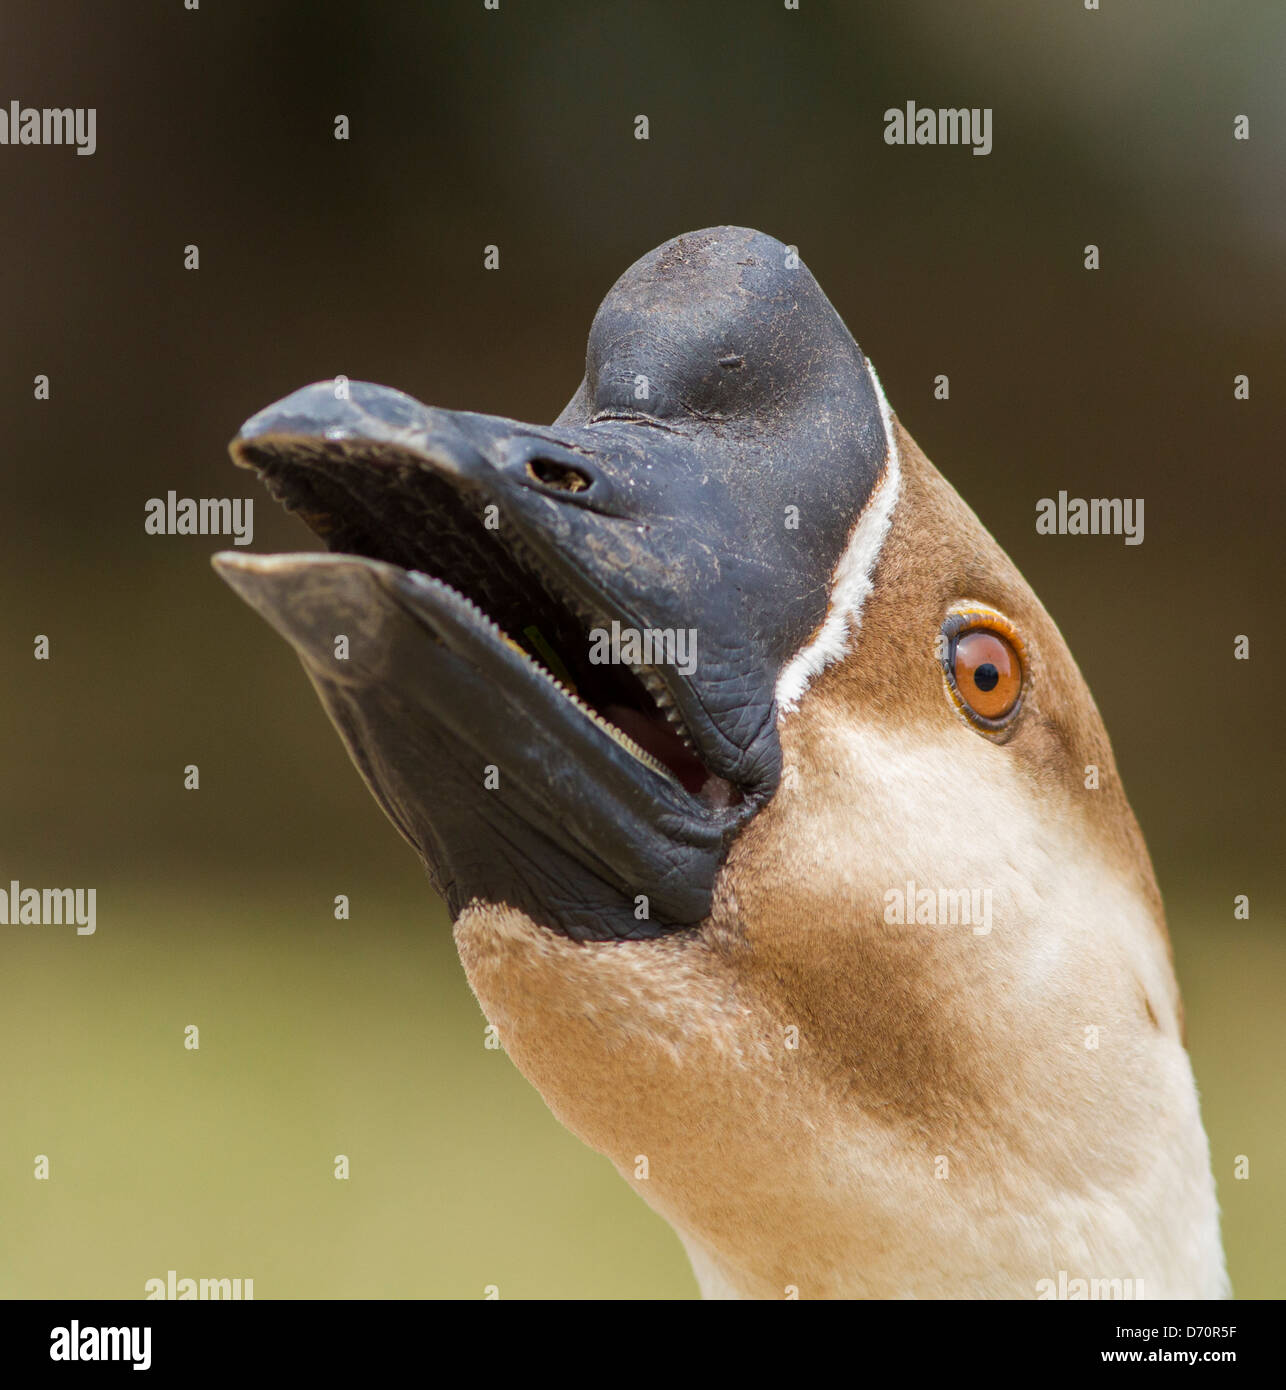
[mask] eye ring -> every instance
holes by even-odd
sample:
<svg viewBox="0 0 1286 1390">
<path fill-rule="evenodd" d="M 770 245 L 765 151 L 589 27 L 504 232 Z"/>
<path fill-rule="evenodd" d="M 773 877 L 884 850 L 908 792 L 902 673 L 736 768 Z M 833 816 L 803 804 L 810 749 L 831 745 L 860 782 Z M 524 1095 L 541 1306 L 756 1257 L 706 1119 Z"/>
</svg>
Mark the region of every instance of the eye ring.
<svg viewBox="0 0 1286 1390">
<path fill-rule="evenodd" d="M 1007 733 L 1023 707 L 1030 680 L 1026 648 L 1016 626 L 1003 613 L 985 604 L 967 602 L 953 605 L 943 622 L 938 641 L 938 652 L 943 671 L 946 692 L 957 712 L 975 729 L 997 740 Z"/>
</svg>

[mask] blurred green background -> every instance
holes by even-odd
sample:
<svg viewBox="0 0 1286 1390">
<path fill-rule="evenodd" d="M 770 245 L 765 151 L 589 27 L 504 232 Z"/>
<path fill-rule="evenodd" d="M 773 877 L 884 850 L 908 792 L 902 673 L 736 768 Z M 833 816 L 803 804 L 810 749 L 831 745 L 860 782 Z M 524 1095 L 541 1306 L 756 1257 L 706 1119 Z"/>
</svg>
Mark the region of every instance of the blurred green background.
<svg viewBox="0 0 1286 1390">
<path fill-rule="evenodd" d="M 627 264 L 674 233 L 729 221 L 793 242 L 876 365 L 900 418 L 1014 557 L 1063 628 L 1101 706 L 1166 895 L 1238 1295 L 1281 1296 L 1286 1195 L 1279 695 L 1283 328 L 1286 288 L 1281 69 L 1286 13 L 1277 3 L 998 4 L 622 3 L 244 4 L 148 0 L 123 8 L 48 0 L 0 11 L 0 102 L 97 107 L 98 151 L 0 146 L 0 711 L 0 881 L 98 888 L 98 930 L 0 927 L 0 1296 L 140 1296 L 150 1276 L 252 1276 L 257 1296 L 378 1296 L 690 1296 L 696 1289 L 677 1241 L 602 1161 L 565 1133 L 501 1053 L 489 1052 L 441 910 L 414 860 L 362 787 L 289 651 L 209 571 L 210 538 L 144 535 L 149 496 L 255 496 L 256 551 L 312 545 L 227 459 L 223 447 L 245 417 L 303 383 L 340 373 L 397 386 L 430 403 L 549 421 L 576 388 L 592 310 Z M 1035 500 L 1058 492 L 1146 498 L 1146 542 L 1036 536 Z M 994 108 L 994 152 L 885 146 L 883 109 L 908 102 Z M 31 659 L 35 634 L 50 635 L 53 660 Z M 351 921 L 332 920 L 334 894 L 351 896 Z M 51 1181 L 32 1180 L 35 1154 L 51 1156 Z M 1102 270 L 1081 269 L 1088 242 L 1101 246 Z M 201 1051 L 181 1047 L 186 1024 L 201 1025 Z M 351 1156 L 350 1181 L 330 1176 L 336 1153 Z M 1245 633 L 1253 659 L 1232 661 L 1233 636 Z M 186 763 L 200 765 L 200 792 L 183 791 Z M 1233 920 L 1236 893 L 1251 895 L 1250 921 Z M 51 400 L 33 400 L 35 374 L 51 376 Z M 350 116 L 351 140 L 331 138 L 336 113 Z M 1250 115 L 1251 140 L 1232 140 L 1236 114 Z M 1238 372 L 1251 376 L 1250 401 L 1232 399 Z M 500 271 L 483 270 L 484 245 L 500 246 Z M 950 401 L 932 399 L 936 374 L 950 375 Z M 186 244 L 200 245 L 200 271 L 183 270 Z"/>
</svg>

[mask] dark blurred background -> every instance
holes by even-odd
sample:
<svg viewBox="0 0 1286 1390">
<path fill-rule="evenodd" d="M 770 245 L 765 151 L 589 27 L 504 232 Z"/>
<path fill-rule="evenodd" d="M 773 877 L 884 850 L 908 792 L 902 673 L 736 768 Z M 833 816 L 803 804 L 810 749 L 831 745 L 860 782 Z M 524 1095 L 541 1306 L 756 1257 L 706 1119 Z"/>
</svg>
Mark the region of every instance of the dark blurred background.
<svg viewBox="0 0 1286 1390">
<path fill-rule="evenodd" d="M 1098 699 L 1165 891 L 1238 1294 L 1282 1294 L 1283 1148 L 1279 602 L 1286 237 L 1282 146 L 1286 9 L 1274 2 L 1006 3 L 657 2 L 348 4 L 139 1 L 0 3 L 0 104 L 97 107 L 97 152 L 0 145 L 0 711 L 0 881 L 98 888 L 98 930 L 0 927 L 0 1295 L 141 1297 L 149 1276 L 252 1276 L 257 1297 L 426 1295 L 687 1296 L 696 1290 L 677 1241 L 601 1160 L 563 1132 L 501 1053 L 489 1052 L 439 904 L 359 781 L 288 648 L 210 572 L 214 538 L 146 536 L 143 506 L 153 496 L 254 496 L 256 551 L 313 546 L 228 459 L 223 447 L 245 417 L 302 384 L 339 373 L 397 386 L 430 403 L 547 422 L 575 390 L 593 309 L 630 262 L 675 233 L 728 221 L 793 242 L 874 363 L 903 422 L 1020 565 L 1064 631 Z M 1146 498 L 1146 541 L 1036 536 L 1035 502 L 1058 492 Z M 994 152 L 884 145 L 882 112 L 906 104 L 994 108 Z M 332 920 L 334 894 L 352 897 L 351 921 Z M 35 634 L 51 637 L 52 661 L 32 660 Z M 335 1153 L 351 1156 L 349 1182 L 330 1176 Z M 183 1051 L 186 1024 L 201 1025 L 201 1051 Z M 35 1154 L 50 1155 L 52 1179 L 32 1179 Z M 1102 269 L 1081 268 L 1086 243 L 1101 247 Z M 1235 635 L 1250 636 L 1251 661 L 1232 660 Z M 1235 374 L 1250 375 L 1250 400 L 1233 400 Z M 484 245 L 500 246 L 500 270 L 483 270 Z M 950 401 L 933 400 L 936 374 L 950 375 Z"/>
</svg>

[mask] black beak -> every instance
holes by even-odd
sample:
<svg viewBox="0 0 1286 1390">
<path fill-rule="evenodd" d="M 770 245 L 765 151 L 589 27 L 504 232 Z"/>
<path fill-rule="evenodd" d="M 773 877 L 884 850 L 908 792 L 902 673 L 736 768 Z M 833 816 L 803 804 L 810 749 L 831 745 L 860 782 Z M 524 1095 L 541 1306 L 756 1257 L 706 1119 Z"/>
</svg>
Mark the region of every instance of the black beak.
<svg viewBox="0 0 1286 1390">
<path fill-rule="evenodd" d="M 585 382 L 551 427 L 429 408 L 395 390 L 363 383 L 310 385 L 252 418 L 232 445 L 233 456 L 324 538 L 333 556 L 216 556 L 219 572 L 294 645 L 368 785 L 425 861 L 454 914 L 472 899 L 509 903 L 573 937 L 641 937 L 696 924 L 707 915 L 716 872 L 733 836 L 774 792 L 780 771 L 774 686 L 781 668 L 823 621 L 833 569 L 885 463 L 886 442 L 875 389 L 860 351 L 808 272 L 775 240 L 726 227 L 677 239 L 632 267 L 603 302 L 591 332 Z"/>
</svg>

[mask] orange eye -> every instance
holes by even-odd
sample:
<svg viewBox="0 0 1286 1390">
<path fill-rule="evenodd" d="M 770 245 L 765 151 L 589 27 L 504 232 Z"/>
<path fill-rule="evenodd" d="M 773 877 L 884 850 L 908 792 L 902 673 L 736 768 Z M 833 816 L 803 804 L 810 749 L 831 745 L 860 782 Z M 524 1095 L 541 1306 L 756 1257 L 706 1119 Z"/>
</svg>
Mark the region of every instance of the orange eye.
<svg viewBox="0 0 1286 1390">
<path fill-rule="evenodd" d="M 948 690 L 958 708 L 980 729 L 994 733 L 1003 730 L 1017 713 L 1023 689 L 1024 665 L 1021 640 L 1010 622 L 996 611 L 969 606 L 952 611 L 943 630 L 945 655 L 944 666 Z"/>
<path fill-rule="evenodd" d="M 993 720 L 1001 718 L 1013 708 L 1021 689 L 1021 672 L 1016 653 L 1006 639 L 991 631 L 978 629 L 962 635 L 957 641 L 953 671 L 959 693 L 969 706 L 980 716 Z"/>
</svg>

